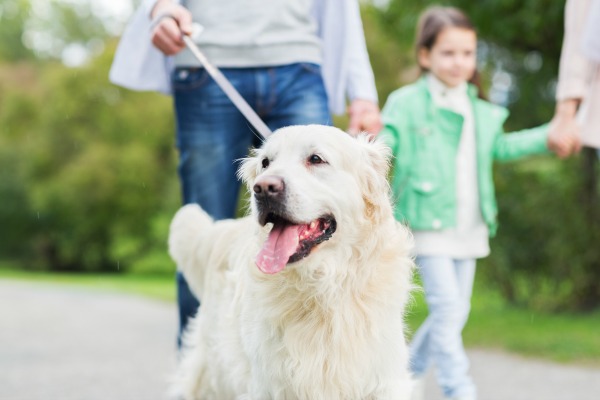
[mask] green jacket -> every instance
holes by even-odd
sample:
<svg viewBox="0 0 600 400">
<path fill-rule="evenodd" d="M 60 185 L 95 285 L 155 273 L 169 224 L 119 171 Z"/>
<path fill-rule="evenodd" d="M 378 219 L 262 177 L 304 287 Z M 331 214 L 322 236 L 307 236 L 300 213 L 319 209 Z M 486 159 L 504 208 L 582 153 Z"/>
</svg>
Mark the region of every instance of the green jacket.
<svg viewBox="0 0 600 400">
<path fill-rule="evenodd" d="M 435 106 L 428 88 L 427 80 L 423 78 L 415 83 L 397 90 L 390 95 L 383 109 L 384 130 L 378 136 L 392 148 L 394 156 L 392 187 L 396 204 L 395 213 L 397 220 L 406 221 L 413 230 L 434 230 L 454 227 L 456 223 L 456 166 L 455 159 L 462 130 L 463 117 L 455 112 Z M 472 102 L 475 123 L 480 207 L 483 219 L 489 228 L 490 236 L 495 234 L 497 227 L 497 208 L 492 172 L 493 160 L 514 160 L 531 154 L 548 153 L 546 141 L 548 125 L 509 134 L 504 134 L 503 125 L 509 113 L 506 109 L 477 98 L 475 87 L 470 86 L 468 92 Z"/>
</svg>

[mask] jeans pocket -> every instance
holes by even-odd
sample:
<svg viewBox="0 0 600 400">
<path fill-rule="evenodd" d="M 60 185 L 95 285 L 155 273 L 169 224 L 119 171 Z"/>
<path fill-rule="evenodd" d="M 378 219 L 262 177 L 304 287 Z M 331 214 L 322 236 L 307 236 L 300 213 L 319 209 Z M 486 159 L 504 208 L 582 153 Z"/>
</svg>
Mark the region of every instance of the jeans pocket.
<svg viewBox="0 0 600 400">
<path fill-rule="evenodd" d="M 186 91 L 198 89 L 205 85 L 209 80 L 209 75 L 205 68 L 176 68 L 173 72 L 171 77 L 172 81 L 173 89 L 177 91 Z"/>
<path fill-rule="evenodd" d="M 321 75 L 321 67 L 319 64 L 304 62 L 300 63 L 299 64 L 299 65 L 302 69 L 303 70 L 310 73 L 315 74 Z"/>
</svg>

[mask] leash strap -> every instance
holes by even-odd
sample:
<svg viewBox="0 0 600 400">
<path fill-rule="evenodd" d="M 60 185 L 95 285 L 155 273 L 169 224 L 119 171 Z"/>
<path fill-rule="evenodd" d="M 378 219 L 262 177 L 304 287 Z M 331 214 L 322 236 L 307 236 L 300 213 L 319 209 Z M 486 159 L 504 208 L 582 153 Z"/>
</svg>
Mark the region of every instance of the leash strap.
<svg viewBox="0 0 600 400">
<path fill-rule="evenodd" d="M 244 116 L 253 127 L 258 131 L 256 133 L 263 141 L 273 133 L 264 122 L 239 93 L 219 69 L 210 62 L 193 41 L 191 36 L 185 35 L 183 35 L 184 42 L 192 53 L 203 66 L 209 74 L 224 92 L 236 107 Z M 192 36 L 196 36 L 202 28 L 199 24 L 194 24 L 194 32 Z"/>
</svg>

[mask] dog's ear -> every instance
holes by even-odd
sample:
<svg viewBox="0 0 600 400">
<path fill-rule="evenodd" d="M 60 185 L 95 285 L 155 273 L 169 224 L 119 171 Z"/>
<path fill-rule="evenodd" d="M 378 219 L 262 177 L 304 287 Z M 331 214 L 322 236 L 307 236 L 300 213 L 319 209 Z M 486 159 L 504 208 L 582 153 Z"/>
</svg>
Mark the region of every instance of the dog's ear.
<svg viewBox="0 0 600 400">
<path fill-rule="evenodd" d="M 391 213 L 390 192 L 390 188 L 388 180 L 388 174 L 390 166 L 391 154 L 391 150 L 386 144 L 370 135 L 360 135 L 356 138 L 360 143 L 364 152 L 364 164 L 366 168 L 362 168 L 360 175 L 361 185 L 368 219 L 375 221 L 379 220 L 384 214 Z"/>
<path fill-rule="evenodd" d="M 368 161 L 375 170 L 375 171 L 386 179 L 389 172 L 390 164 L 392 155 L 390 147 L 386 145 L 382 140 L 378 140 L 376 136 L 369 134 L 364 134 L 357 137 L 357 140 L 361 141 L 367 153 Z"/>
<path fill-rule="evenodd" d="M 258 175 L 259 171 L 259 162 L 260 158 L 259 149 L 251 149 L 249 157 L 240 159 L 240 165 L 237 172 L 237 177 L 243 181 L 246 185 L 250 185 L 255 179 Z"/>
</svg>

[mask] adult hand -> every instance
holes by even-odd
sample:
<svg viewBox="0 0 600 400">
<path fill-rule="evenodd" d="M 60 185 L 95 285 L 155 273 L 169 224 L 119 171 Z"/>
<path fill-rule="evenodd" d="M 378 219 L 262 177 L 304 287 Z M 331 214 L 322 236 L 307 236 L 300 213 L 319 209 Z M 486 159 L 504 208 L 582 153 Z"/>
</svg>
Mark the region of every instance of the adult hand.
<svg viewBox="0 0 600 400">
<path fill-rule="evenodd" d="M 548 147 L 560 158 L 565 158 L 580 151 L 581 147 L 580 136 L 580 128 L 576 120 L 576 114 L 578 101 L 571 99 L 558 102 L 555 114 L 551 122 L 548 137 Z"/>
<path fill-rule="evenodd" d="M 161 51 L 167 55 L 173 55 L 181 51 L 186 46 L 182 38 L 182 34 L 190 35 L 192 31 L 192 15 L 186 8 L 169 0 L 158 0 L 151 13 L 153 21 L 153 27 L 151 35 L 152 43 Z"/>
<path fill-rule="evenodd" d="M 355 135 L 364 131 L 376 135 L 383 127 L 380 113 L 378 105 L 371 101 L 359 99 L 355 99 L 351 103 L 348 109 L 349 119 L 350 117 L 348 129 L 349 133 Z"/>
</svg>

